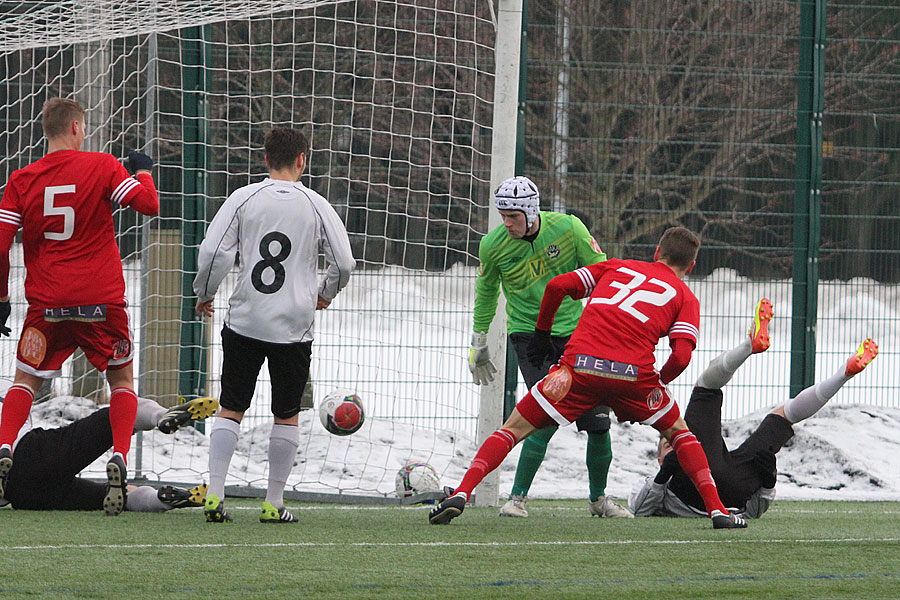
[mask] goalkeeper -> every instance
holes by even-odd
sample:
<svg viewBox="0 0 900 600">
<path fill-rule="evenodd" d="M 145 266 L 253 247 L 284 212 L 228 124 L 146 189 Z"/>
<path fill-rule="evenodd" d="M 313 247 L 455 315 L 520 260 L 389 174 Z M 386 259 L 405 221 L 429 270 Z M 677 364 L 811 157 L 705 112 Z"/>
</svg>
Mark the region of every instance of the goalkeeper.
<svg viewBox="0 0 900 600">
<path fill-rule="evenodd" d="M 11 504 L 14 509 L 37 510 L 101 510 L 110 485 L 78 477 L 79 473 L 113 447 L 112 429 L 109 419 L 109 406 L 65 426 L 51 429 L 30 428 L 30 419 L 20 431 L 14 445 L 16 460 L 5 469 L 0 466 L 5 484 L 0 506 Z M 218 407 L 217 400 L 210 398 L 198 398 L 168 409 L 149 399 L 138 398 L 134 431 L 158 429 L 164 433 L 172 433 L 190 421 L 209 417 Z M 168 485 L 159 488 L 128 485 L 122 491 L 124 510 L 140 512 L 160 512 L 183 507 L 202 506 L 206 491 L 206 484 L 189 489 Z"/>
<path fill-rule="evenodd" d="M 539 365 L 532 364 L 527 357 L 527 349 L 533 333 L 547 281 L 558 275 L 607 259 L 580 219 L 575 216 L 541 210 L 538 187 L 528 177 L 518 176 L 505 180 L 495 192 L 495 205 L 504 223 L 485 235 L 479 246 L 480 269 L 476 284 L 472 345 L 469 355 L 469 368 L 476 384 L 484 385 L 493 380 L 496 371 L 487 346 L 487 332 L 495 314 L 501 284 L 506 301 L 508 339 L 516 354 L 523 377 L 529 389 L 546 375 L 561 354 L 580 317 L 583 304 L 566 296 L 553 323 L 552 337 L 553 353 Z M 632 518 L 631 512 L 604 496 L 612 453 L 609 433 L 610 423 L 608 407 L 599 407 L 576 420 L 578 430 L 588 433 L 586 460 L 589 477 L 589 508 L 591 516 Z M 557 430 L 555 425 L 537 431 L 523 442 L 513 488 L 507 501 L 500 510 L 500 516 L 527 517 L 526 502 L 528 491 L 545 455 L 548 443 Z"/>
<path fill-rule="evenodd" d="M 769 348 L 768 324 L 773 315 L 772 304 L 765 298 L 758 303 L 749 335 L 737 346 L 713 359 L 697 380 L 684 416 L 686 422 L 699 441 L 705 453 L 722 502 L 742 517 L 759 518 L 769 507 L 775 496 L 776 474 L 776 454 L 793 435 L 793 425 L 813 415 L 829 401 L 843 385 L 867 366 L 879 352 L 877 346 L 872 339 L 865 340 L 842 368 L 828 379 L 803 390 L 795 397 L 772 410 L 742 444 L 734 450 L 729 451 L 722 436 L 721 413 L 723 398 L 722 388 L 750 355 L 763 352 Z M 636 485 L 628 503 L 636 516 L 707 517 L 701 498 L 688 477 L 682 470 L 669 444 L 661 439 L 658 452 L 659 472 Z"/>
</svg>

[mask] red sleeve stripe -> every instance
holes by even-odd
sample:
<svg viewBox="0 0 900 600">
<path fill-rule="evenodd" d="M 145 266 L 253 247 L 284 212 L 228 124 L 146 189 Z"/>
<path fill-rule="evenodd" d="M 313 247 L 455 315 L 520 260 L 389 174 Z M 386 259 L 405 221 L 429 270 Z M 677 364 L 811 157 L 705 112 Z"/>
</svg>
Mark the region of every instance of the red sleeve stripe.
<svg viewBox="0 0 900 600">
<path fill-rule="evenodd" d="M 575 271 L 584 286 L 586 291 L 585 296 L 589 295 L 592 292 L 596 285 L 596 282 L 592 274 L 588 268 L 582 267 Z"/>
<path fill-rule="evenodd" d="M 20 214 L 13 212 L 8 210 L 0 209 L 0 222 L 5 223 L 12 225 L 16 227 L 20 227 L 22 223 L 22 219 Z"/>
<path fill-rule="evenodd" d="M 676 333 L 689 336 L 695 340 L 698 338 L 699 332 L 697 327 L 687 322 L 676 322 L 669 331 L 669 336 Z"/>
<path fill-rule="evenodd" d="M 112 202 L 120 205 L 129 192 L 136 186 L 140 186 L 139 182 L 132 178 L 128 178 L 121 182 L 114 191 L 111 198 Z"/>
</svg>

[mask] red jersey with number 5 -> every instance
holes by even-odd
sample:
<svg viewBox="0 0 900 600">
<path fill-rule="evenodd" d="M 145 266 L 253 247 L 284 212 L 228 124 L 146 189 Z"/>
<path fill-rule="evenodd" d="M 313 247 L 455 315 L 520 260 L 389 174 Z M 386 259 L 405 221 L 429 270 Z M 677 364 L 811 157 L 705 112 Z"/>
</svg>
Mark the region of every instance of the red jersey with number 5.
<svg viewBox="0 0 900 600">
<path fill-rule="evenodd" d="M 644 261 L 611 259 L 560 276 L 548 286 L 545 294 L 568 295 L 577 298 L 589 297 L 581 318 L 566 347 L 562 360 L 569 364 L 574 364 L 576 355 L 580 354 L 632 364 L 642 369 L 653 369 L 655 348 L 662 337 L 689 339 L 696 348 L 699 322 L 699 302 L 684 282 L 666 265 L 660 262 L 649 263 Z M 545 314 L 543 303 L 537 328 L 549 330 L 547 319 L 552 323 L 552 314 Z"/>
<path fill-rule="evenodd" d="M 145 214 L 156 214 L 160 208 L 152 176 L 145 172 L 132 179 L 120 162 L 110 154 L 61 149 L 48 154 L 39 160 L 12 173 L 0 202 L 0 255 L 6 258 L 17 230 L 21 227 L 26 270 L 25 295 L 30 305 L 41 307 L 62 307 L 125 302 L 125 287 L 121 261 L 115 235 L 112 213 L 117 206 L 129 206 Z M 0 294 L 5 295 L 8 277 L 8 260 L 0 269 Z"/>
</svg>

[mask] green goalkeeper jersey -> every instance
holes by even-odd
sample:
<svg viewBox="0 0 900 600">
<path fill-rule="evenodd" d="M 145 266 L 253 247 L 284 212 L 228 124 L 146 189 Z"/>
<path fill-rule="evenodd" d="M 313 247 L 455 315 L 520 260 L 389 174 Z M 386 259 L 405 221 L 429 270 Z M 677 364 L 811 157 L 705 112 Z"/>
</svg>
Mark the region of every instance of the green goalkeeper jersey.
<svg viewBox="0 0 900 600">
<path fill-rule="evenodd" d="M 479 248 L 480 267 L 476 285 L 474 316 L 474 332 L 487 332 L 495 314 L 501 285 L 506 299 L 507 333 L 533 332 L 546 285 L 554 277 L 581 267 L 606 260 L 606 256 L 580 219 L 573 215 L 541 211 L 540 216 L 540 227 L 537 237 L 532 241 L 511 238 L 502 224 L 482 238 Z M 566 297 L 555 316 L 552 335 L 570 335 L 578 322 L 583 306 L 581 301 Z"/>
</svg>

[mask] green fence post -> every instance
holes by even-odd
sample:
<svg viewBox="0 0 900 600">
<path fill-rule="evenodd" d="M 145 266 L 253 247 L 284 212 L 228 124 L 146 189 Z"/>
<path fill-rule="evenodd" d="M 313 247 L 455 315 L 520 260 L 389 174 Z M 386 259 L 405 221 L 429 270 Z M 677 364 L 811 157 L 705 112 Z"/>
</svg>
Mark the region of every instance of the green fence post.
<svg viewBox="0 0 900 600">
<path fill-rule="evenodd" d="M 207 151 L 206 110 L 205 92 L 207 88 L 205 35 L 208 31 L 208 27 L 188 27 L 184 32 L 183 103 L 183 188 L 182 261 L 182 298 L 179 370 L 179 393 L 185 396 L 197 396 L 204 393 L 206 382 L 205 358 L 206 350 L 202 322 L 195 317 L 192 281 L 197 269 L 198 247 L 203 238 L 205 221 Z"/>
<path fill-rule="evenodd" d="M 824 74 L 825 0 L 802 0 L 801 6 L 797 112 L 798 120 L 794 229 L 793 292 L 790 397 L 814 383 L 816 335 L 818 272 L 818 249 L 820 241 L 820 200 L 822 180 L 822 124 L 824 104 Z"/>
</svg>

